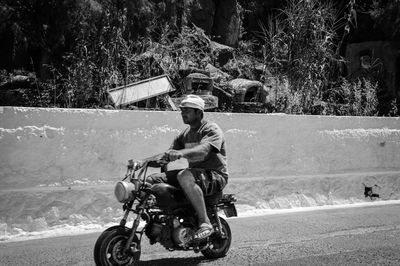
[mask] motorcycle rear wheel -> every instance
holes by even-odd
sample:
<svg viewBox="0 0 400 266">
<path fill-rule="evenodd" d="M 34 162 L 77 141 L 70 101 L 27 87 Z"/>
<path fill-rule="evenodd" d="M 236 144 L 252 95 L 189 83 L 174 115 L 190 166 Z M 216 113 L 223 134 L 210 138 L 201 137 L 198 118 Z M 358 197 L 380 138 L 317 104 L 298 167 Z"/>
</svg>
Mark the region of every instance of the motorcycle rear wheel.
<svg viewBox="0 0 400 266">
<path fill-rule="evenodd" d="M 140 258 L 141 253 L 140 246 L 140 241 L 135 234 L 132 244 L 136 244 L 136 250 L 133 254 L 130 252 L 124 252 L 126 242 L 130 235 L 130 229 L 126 227 L 119 227 L 106 233 L 100 246 L 98 252 L 99 265 L 103 266 L 126 265 L 138 265 Z"/>
<path fill-rule="evenodd" d="M 231 243 L 232 236 L 231 235 L 231 231 L 229 225 L 226 221 L 226 220 L 220 217 L 219 218 L 221 222 L 222 228 L 221 228 L 224 234 L 224 238 L 219 235 L 220 234 L 215 233 L 210 236 L 210 246 L 207 248 L 201 251 L 201 252 L 205 257 L 209 259 L 213 259 L 220 258 L 225 256 L 229 250 Z"/>
</svg>

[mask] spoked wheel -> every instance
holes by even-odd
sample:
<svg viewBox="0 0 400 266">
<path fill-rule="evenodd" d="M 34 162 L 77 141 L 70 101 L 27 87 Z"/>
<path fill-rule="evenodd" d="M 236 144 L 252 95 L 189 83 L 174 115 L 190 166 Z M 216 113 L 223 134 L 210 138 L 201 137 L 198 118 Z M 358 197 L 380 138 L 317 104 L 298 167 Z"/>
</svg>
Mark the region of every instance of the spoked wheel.
<svg viewBox="0 0 400 266">
<path fill-rule="evenodd" d="M 201 252 L 206 258 L 211 259 L 219 258 L 225 256 L 226 254 L 229 250 L 231 243 L 231 231 L 229 225 L 223 218 L 219 217 L 220 221 L 221 221 L 222 229 L 223 234 L 222 235 L 215 233 L 210 236 L 210 243 L 209 247 L 201 251 Z"/>
<path fill-rule="evenodd" d="M 120 265 L 138 265 L 141 253 L 140 246 L 140 242 L 136 234 L 131 245 L 131 250 L 125 252 L 125 246 L 128 239 L 130 235 L 130 230 L 125 227 L 119 227 L 119 228 L 111 230 L 105 234 L 105 235 L 98 251 L 98 259 L 99 265 L 103 266 Z"/>
<path fill-rule="evenodd" d="M 103 242 L 105 238 L 108 234 L 109 232 L 113 230 L 116 230 L 121 227 L 118 225 L 114 226 L 113 226 L 109 228 L 108 228 L 104 231 L 102 233 L 98 238 L 95 244 L 94 251 L 94 260 L 96 265 L 101 265 L 100 258 L 100 249 L 101 245 Z"/>
</svg>

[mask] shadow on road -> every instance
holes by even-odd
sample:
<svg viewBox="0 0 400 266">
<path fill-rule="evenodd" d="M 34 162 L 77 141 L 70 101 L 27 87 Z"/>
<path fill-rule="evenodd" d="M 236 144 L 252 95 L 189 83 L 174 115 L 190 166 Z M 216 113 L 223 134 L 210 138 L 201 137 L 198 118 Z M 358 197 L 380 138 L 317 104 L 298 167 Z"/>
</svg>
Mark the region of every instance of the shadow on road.
<svg viewBox="0 0 400 266">
<path fill-rule="evenodd" d="M 186 258 L 188 257 L 180 258 L 167 258 L 159 259 L 144 261 L 140 261 L 139 264 L 141 266 L 150 266 L 164 265 L 162 266 L 169 265 L 198 265 L 198 264 L 203 262 L 212 261 L 212 260 L 207 259 L 202 256 L 198 256 L 200 257 L 194 257 Z"/>
</svg>

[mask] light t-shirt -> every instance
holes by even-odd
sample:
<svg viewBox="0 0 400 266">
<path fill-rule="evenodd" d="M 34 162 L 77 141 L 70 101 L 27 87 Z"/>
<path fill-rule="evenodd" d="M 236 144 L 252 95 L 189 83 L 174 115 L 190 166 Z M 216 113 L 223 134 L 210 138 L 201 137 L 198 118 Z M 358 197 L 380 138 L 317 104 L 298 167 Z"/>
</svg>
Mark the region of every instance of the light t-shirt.
<svg viewBox="0 0 400 266">
<path fill-rule="evenodd" d="M 189 127 L 184 130 L 175 138 L 171 147 L 172 149 L 179 150 L 187 148 L 191 148 L 200 144 L 205 143 L 209 143 L 212 147 L 212 149 L 208 156 L 204 158 L 196 158 L 192 161 L 188 160 L 190 168 L 197 168 L 214 170 L 218 172 L 227 180 L 228 178 L 228 173 L 226 159 L 225 138 L 222 131 L 217 124 L 203 120 L 200 127 L 196 130 L 193 130 Z"/>
</svg>

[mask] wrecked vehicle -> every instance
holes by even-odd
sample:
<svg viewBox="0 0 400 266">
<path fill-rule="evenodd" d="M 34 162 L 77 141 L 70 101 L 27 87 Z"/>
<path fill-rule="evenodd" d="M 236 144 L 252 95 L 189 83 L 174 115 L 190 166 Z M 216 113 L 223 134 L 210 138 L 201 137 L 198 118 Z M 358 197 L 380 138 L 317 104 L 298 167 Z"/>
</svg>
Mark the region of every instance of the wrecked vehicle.
<svg viewBox="0 0 400 266">
<path fill-rule="evenodd" d="M 261 82 L 252 80 L 244 79 L 234 79 L 228 82 L 229 87 L 233 92 L 233 98 L 232 102 L 233 112 L 267 112 L 268 107 L 267 98 L 268 94 L 269 94 L 268 90 Z"/>
</svg>

